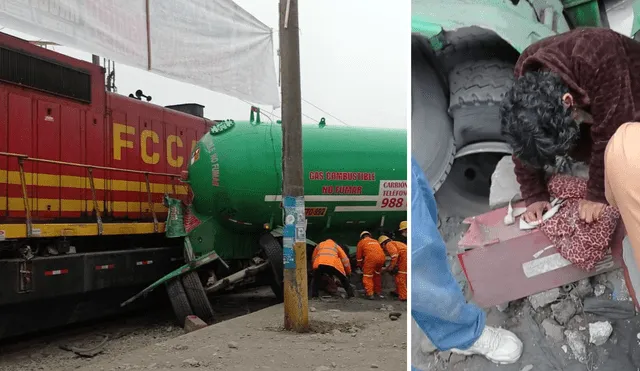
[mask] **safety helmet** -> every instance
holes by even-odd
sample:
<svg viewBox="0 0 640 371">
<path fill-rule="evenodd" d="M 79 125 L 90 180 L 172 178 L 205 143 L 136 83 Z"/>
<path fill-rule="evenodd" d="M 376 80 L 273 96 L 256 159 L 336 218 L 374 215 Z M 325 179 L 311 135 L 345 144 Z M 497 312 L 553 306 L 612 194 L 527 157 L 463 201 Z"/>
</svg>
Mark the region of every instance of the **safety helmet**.
<svg viewBox="0 0 640 371">
<path fill-rule="evenodd" d="M 360 234 L 360 238 L 364 238 L 362 237 L 366 235 L 371 235 L 371 233 L 367 231 L 362 231 Z"/>
<path fill-rule="evenodd" d="M 406 230 L 407 228 L 407 221 L 401 221 L 400 223 L 399 230 Z"/>
<path fill-rule="evenodd" d="M 389 240 L 390 240 L 390 238 L 384 235 L 382 235 L 378 238 L 378 242 L 381 244 Z"/>
</svg>

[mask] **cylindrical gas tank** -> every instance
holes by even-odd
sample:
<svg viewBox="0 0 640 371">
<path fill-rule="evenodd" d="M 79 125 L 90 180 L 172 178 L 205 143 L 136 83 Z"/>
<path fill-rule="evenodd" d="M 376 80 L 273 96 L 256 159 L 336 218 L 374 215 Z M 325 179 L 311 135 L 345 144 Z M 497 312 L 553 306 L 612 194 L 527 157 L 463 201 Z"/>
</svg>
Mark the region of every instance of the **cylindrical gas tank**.
<svg viewBox="0 0 640 371">
<path fill-rule="evenodd" d="M 382 222 L 387 229 L 395 229 L 401 220 L 406 220 L 407 200 L 407 159 L 406 130 L 322 125 L 303 125 L 303 154 L 305 202 L 308 231 L 347 228 L 358 229 L 378 227 Z M 219 123 L 200 139 L 191 157 L 188 178 L 194 196 L 193 205 L 197 213 L 213 217 L 226 227 L 241 231 L 255 230 L 282 225 L 282 126 L 278 123 L 264 124 L 228 120 Z"/>
</svg>

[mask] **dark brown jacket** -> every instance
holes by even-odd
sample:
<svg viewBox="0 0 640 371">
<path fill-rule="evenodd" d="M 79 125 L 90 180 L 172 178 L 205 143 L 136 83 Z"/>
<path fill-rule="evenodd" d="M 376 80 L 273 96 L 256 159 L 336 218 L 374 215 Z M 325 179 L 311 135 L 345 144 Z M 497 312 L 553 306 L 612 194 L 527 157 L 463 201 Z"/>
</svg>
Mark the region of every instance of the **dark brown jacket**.
<svg viewBox="0 0 640 371">
<path fill-rule="evenodd" d="M 515 78 L 521 77 L 527 71 L 548 70 L 559 75 L 568 86 L 577 106 L 592 114 L 594 121 L 591 127 L 581 131 L 581 136 L 577 146 L 571 154 L 577 159 L 585 160 L 589 163 L 588 200 L 606 203 L 604 192 L 604 150 L 609 140 L 621 124 L 631 121 L 639 121 L 640 115 L 640 43 L 609 29 L 597 28 L 579 28 L 563 34 L 546 38 L 530 46 L 522 53 L 515 67 Z M 514 157 L 516 176 L 521 188 L 521 193 L 527 205 L 539 201 L 549 201 L 543 172 L 526 167 Z"/>
</svg>

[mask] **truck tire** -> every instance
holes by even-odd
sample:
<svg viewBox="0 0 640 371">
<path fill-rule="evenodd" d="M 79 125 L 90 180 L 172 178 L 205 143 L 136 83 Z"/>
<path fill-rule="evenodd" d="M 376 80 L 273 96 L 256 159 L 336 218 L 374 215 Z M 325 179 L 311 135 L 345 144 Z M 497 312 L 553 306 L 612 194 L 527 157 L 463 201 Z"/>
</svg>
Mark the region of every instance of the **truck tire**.
<svg viewBox="0 0 640 371">
<path fill-rule="evenodd" d="M 501 101 L 513 83 L 513 73 L 514 65 L 510 62 L 494 59 L 486 60 L 470 61 L 461 63 L 453 68 L 449 75 L 450 97 L 449 112 L 453 119 L 454 125 L 453 129 L 456 146 L 458 150 L 469 144 L 485 141 L 503 141 L 500 125 L 499 108 Z"/>
<path fill-rule="evenodd" d="M 493 31 L 475 26 L 471 27 L 466 27 L 453 31 L 445 32 L 445 46 L 436 53 L 438 57 L 444 67 L 446 72 L 450 72 L 454 67 L 465 61 L 495 59 L 515 62 L 520 54 L 516 50 Z"/>
<path fill-rule="evenodd" d="M 182 283 L 179 278 L 174 278 L 166 283 L 167 292 L 177 319 L 178 324 L 182 327 L 184 326 L 186 317 L 194 314 L 186 294 Z"/>
<path fill-rule="evenodd" d="M 283 246 L 272 235 L 267 233 L 262 236 L 259 241 L 260 245 L 265 256 L 270 262 L 271 271 L 269 275 L 271 288 L 276 297 L 280 301 L 284 301 L 283 275 L 284 271 L 283 262 Z"/>
<path fill-rule="evenodd" d="M 436 72 L 424 54 L 412 52 L 412 120 L 411 124 L 412 146 L 411 150 L 413 157 L 423 170 L 428 181 L 434 192 L 438 191 L 448 174 L 454 159 L 455 149 L 451 118 L 447 115 L 448 101 Z"/>
<path fill-rule="evenodd" d="M 214 318 L 214 312 L 203 286 L 199 276 L 197 272 L 193 271 L 185 274 L 182 278 L 184 289 L 195 314 L 196 315 L 205 322 L 210 323 Z"/>
<path fill-rule="evenodd" d="M 466 27 L 445 35 L 447 44 L 437 55 L 449 74 L 450 97 L 448 110 L 453 120 L 453 130 L 457 152 L 471 144 L 492 141 L 504 142 L 500 128 L 499 105 L 506 92 L 513 83 L 513 68 L 518 56 L 517 51 L 492 31 L 476 27 Z M 489 201 L 491 177 L 499 160 L 505 155 L 501 152 L 493 152 L 474 153 L 456 158 L 446 181 L 435 196 L 441 211 L 448 216 L 468 217 L 490 211 Z"/>
</svg>

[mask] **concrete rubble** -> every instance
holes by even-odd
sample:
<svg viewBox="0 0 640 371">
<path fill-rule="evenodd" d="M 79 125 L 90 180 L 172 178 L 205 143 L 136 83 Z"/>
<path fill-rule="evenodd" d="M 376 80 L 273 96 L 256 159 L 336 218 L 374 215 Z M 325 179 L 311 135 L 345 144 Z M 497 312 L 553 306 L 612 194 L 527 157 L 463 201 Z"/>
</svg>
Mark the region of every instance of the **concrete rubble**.
<svg viewBox="0 0 640 371">
<path fill-rule="evenodd" d="M 592 323 L 589 324 L 589 332 L 590 338 L 589 342 L 598 346 L 603 345 L 608 340 L 611 335 L 613 331 L 613 328 L 610 322 L 604 321 Z"/>
<path fill-rule="evenodd" d="M 573 353 L 574 357 L 581 363 L 586 363 L 587 357 L 587 351 L 585 343 L 585 335 L 579 331 L 571 330 L 566 330 L 565 334 L 567 341 L 569 347 Z"/>
<path fill-rule="evenodd" d="M 536 294 L 529 296 L 528 299 L 534 309 L 538 309 L 543 307 L 554 302 L 559 298 L 560 294 L 560 288 L 553 288 L 553 289 Z"/>
</svg>

